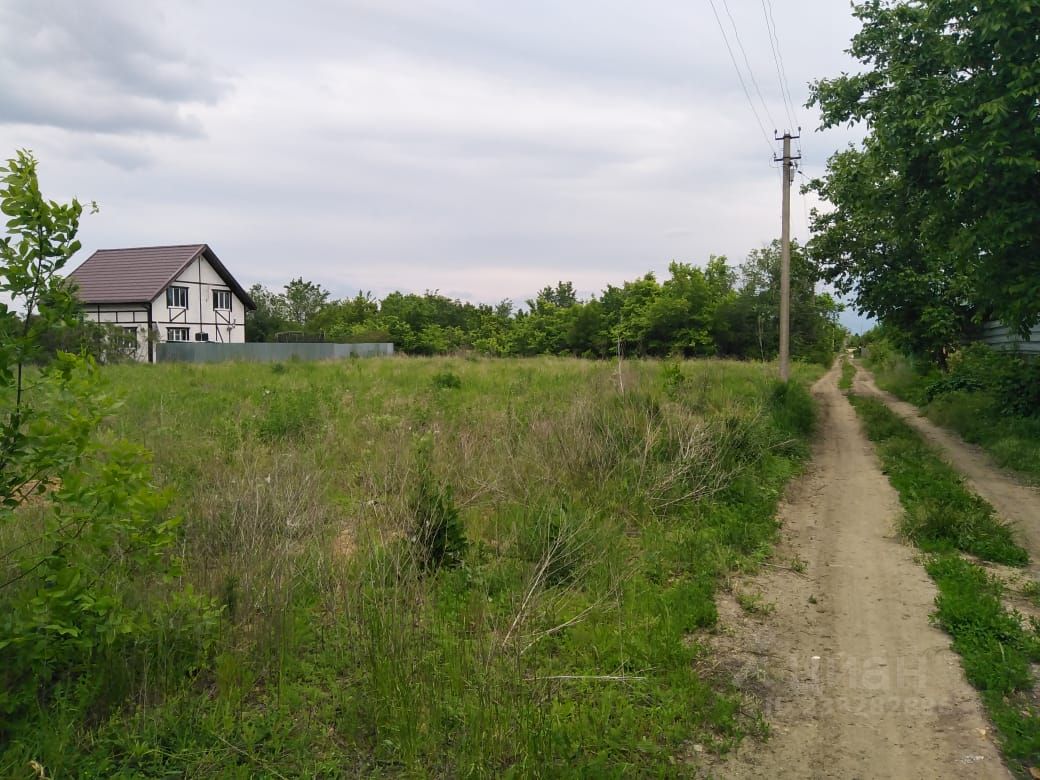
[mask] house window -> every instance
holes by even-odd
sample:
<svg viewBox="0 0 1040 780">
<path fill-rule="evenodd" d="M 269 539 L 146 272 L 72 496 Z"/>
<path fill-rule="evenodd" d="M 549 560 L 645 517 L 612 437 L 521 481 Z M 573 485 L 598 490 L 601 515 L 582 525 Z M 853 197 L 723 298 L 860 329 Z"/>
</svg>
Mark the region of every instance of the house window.
<svg viewBox="0 0 1040 780">
<path fill-rule="evenodd" d="M 188 328 L 172 327 L 167 329 L 167 341 L 174 342 L 185 342 L 190 340 L 190 332 Z"/>
<path fill-rule="evenodd" d="M 129 353 L 137 350 L 139 345 L 138 336 L 138 329 L 135 327 L 123 327 L 122 331 L 121 348 L 125 350 Z"/>
<path fill-rule="evenodd" d="M 187 308 L 188 304 L 188 288 L 181 286 L 169 286 L 166 291 L 166 300 L 169 307 Z"/>
<path fill-rule="evenodd" d="M 231 292 L 227 290 L 213 290 L 213 308 L 216 310 L 231 310 L 232 306 Z"/>
</svg>

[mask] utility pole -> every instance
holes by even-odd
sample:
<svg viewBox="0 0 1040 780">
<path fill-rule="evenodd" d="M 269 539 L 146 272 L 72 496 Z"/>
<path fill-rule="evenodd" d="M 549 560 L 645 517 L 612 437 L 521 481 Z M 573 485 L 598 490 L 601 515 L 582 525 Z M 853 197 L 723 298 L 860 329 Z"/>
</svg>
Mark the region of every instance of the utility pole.
<svg viewBox="0 0 1040 780">
<path fill-rule="evenodd" d="M 794 176 L 794 160 L 801 159 L 801 155 L 791 157 L 791 140 L 800 138 L 800 134 L 793 136 L 788 131 L 783 136 L 783 157 L 774 157 L 774 161 L 783 161 L 782 176 L 782 220 L 781 243 L 781 277 L 780 281 L 781 291 L 779 333 L 780 337 L 779 354 L 781 381 L 786 383 L 789 379 L 790 343 L 790 189 Z M 775 140 L 781 140 L 780 136 L 774 134 Z"/>
</svg>

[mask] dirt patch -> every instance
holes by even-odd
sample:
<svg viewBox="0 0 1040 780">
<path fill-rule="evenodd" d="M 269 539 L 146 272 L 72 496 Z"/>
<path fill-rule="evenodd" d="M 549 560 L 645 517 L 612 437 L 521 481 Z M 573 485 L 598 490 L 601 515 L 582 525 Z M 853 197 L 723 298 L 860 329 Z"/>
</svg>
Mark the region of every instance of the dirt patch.
<svg viewBox="0 0 1040 780">
<path fill-rule="evenodd" d="M 357 552 L 358 548 L 355 529 L 351 527 L 346 527 L 339 532 L 333 539 L 331 549 L 333 558 L 340 561 L 347 561 L 352 559 Z"/>
<path fill-rule="evenodd" d="M 805 561 L 805 572 L 774 568 L 738 585 L 740 590 L 761 593 L 773 606 L 772 613 L 749 613 L 723 596 L 719 602 L 721 628 L 711 640 L 732 666 L 743 689 L 761 703 L 773 733 L 766 743 L 745 742 L 736 753 L 710 767 L 711 776 L 742 778 L 1008 778 L 977 696 L 966 680 L 946 635 L 929 624 L 935 596 L 934 586 L 895 531 L 900 512 L 898 498 L 884 476 L 851 406 L 836 387 L 837 367 L 813 387 L 820 411 L 820 431 L 810 471 L 792 486 L 781 508 L 782 538 L 776 559 Z"/>
</svg>

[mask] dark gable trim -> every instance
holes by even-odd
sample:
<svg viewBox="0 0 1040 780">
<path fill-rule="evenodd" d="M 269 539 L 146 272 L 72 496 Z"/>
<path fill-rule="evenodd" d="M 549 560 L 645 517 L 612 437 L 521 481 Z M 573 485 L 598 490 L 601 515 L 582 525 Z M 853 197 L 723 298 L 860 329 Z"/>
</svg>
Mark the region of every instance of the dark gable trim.
<svg viewBox="0 0 1040 780">
<path fill-rule="evenodd" d="M 79 303 L 80 308 L 84 310 L 96 310 L 99 314 L 102 310 L 102 307 L 139 307 L 144 310 L 151 305 L 152 301 L 117 301 L 115 302 L 99 302 Z M 136 309 L 130 308 L 123 308 L 118 311 L 130 311 Z M 108 308 L 109 311 L 114 311 L 115 309 Z"/>
<path fill-rule="evenodd" d="M 236 296 L 241 300 L 247 310 L 256 310 L 256 304 L 245 290 L 231 274 L 211 249 L 205 244 L 202 253 Z"/>
</svg>

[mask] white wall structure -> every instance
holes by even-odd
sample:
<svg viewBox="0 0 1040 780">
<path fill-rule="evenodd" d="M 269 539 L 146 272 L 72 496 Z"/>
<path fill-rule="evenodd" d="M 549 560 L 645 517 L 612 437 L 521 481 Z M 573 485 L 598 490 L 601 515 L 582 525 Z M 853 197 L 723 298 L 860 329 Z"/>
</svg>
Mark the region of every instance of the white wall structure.
<svg viewBox="0 0 1040 780">
<path fill-rule="evenodd" d="M 84 319 L 105 324 L 122 327 L 129 333 L 132 331 L 138 345 L 134 358 L 139 361 L 148 361 L 148 344 L 147 337 L 149 329 L 149 313 L 150 305 L 144 304 L 136 306 L 125 304 L 95 304 L 83 307 L 82 312 Z"/>
<path fill-rule="evenodd" d="M 156 344 L 167 342 L 209 342 L 217 344 L 240 344 L 245 342 L 245 312 L 256 307 L 249 296 L 206 244 L 97 251 L 70 275 L 70 280 L 75 283 L 84 319 L 123 328 L 137 339 L 136 359 L 154 363 L 156 356 Z"/>
<path fill-rule="evenodd" d="M 180 339 L 170 337 L 170 329 L 188 330 L 186 341 L 206 340 L 221 343 L 245 343 L 245 307 L 243 302 L 216 272 L 205 257 L 200 255 L 151 302 L 152 321 L 157 331 L 157 342 L 175 341 Z M 183 307 L 169 304 L 166 290 L 170 287 L 187 288 L 187 306 Z M 231 308 L 215 308 L 214 291 L 225 293 Z"/>
</svg>

